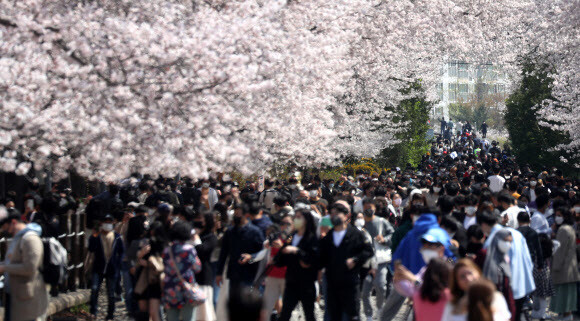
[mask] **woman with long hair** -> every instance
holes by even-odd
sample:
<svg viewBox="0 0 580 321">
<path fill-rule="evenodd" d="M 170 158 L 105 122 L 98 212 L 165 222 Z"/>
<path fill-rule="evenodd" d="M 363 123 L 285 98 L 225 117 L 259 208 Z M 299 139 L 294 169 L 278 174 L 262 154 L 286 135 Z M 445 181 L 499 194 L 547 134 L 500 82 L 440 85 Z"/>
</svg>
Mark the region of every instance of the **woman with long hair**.
<svg viewBox="0 0 580 321">
<path fill-rule="evenodd" d="M 216 317 L 213 302 L 213 291 L 214 275 L 211 263 L 211 255 L 217 245 L 218 241 L 217 237 L 214 231 L 215 227 L 214 218 L 215 213 L 207 211 L 194 216 L 193 221 L 193 226 L 196 232 L 195 239 L 199 244 L 195 245 L 196 250 L 202 266 L 201 271 L 195 274 L 196 281 L 206 296 L 206 299 L 203 304 L 198 307 L 196 321 L 216 321 Z"/>
<path fill-rule="evenodd" d="M 428 264 L 423 277 L 423 282 L 419 291 L 416 291 L 413 297 L 413 305 L 415 313 L 415 319 L 418 321 L 440 320 L 445 307 L 451 296 L 449 288 L 449 278 L 451 270 L 448 263 L 442 259 L 437 258 L 431 260 Z"/>
<path fill-rule="evenodd" d="M 459 260 L 455 265 L 451 276 L 450 285 L 451 299 L 445 308 L 441 320 L 446 321 L 466 321 L 468 318 L 468 290 L 473 283 L 481 279 L 482 275 L 481 271 L 477 265 L 470 259 L 465 258 Z M 493 300 L 491 304 L 493 312 L 493 321 L 510 321 L 511 315 L 506 302 L 503 296 L 500 292 L 494 291 Z"/>
<path fill-rule="evenodd" d="M 515 316 L 515 303 L 512 290 L 510 283 L 512 273 L 510 265 L 508 261 L 508 252 L 512 245 L 513 239 L 510 231 L 506 229 L 501 229 L 494 236 L 487 250 L 483 268 L 483 275 L 494 284 L 498 291 L 502 293 L 510 309 L 511 313 Z"/>
<path fill-rule="evenodd" d="M 488 280 L 482 279 L 471 284 L 468 290 L 468 304 L 467 311 L 468 309 L 467 320 L 470 321 L 494 321 L 492 305 L 495 292 L 495 285 Z"/>
<path fill-rule="evenodd" d="M 302 303 L 306 321 L 315 321 L 314 304 L 316 297 L 315 282 L 318 275 L 317 256 L 318 258 L 318 238 L 316 232 L 316 226 L 313 215 L 307 208 L 303 208 L 296 211 L 293 223 L 295 231 L 290 240 L 280 249 L 280 253 L 275 259 L 277 266 L 286 266 L 286 283 L 283 298 L 283 306 L 279 321 L 289 321 L 293 310 L 299 301 Z"/>
</svg>

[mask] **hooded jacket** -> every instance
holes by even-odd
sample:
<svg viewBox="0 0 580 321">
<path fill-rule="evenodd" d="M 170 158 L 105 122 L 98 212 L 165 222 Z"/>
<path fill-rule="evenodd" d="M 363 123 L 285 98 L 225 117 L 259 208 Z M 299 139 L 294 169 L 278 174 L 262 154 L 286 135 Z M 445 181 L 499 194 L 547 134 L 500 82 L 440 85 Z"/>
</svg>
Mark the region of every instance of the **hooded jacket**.
<svg viewBox="0 0 580 321">
<path fill-rule="evenodd" d="M 419 218 L 411 230 L 407 234 L 400 243 L 392 257 L 392 262 L 391 267 L 394 268 L 394 262 L 400 259 L 402 264 L 414 274 L 417 274 L 426 264 L 424 261 L 420 252 L 422 245 L 421 237 L 431 228 L 436 228 L 440 229 L 436 216 L 432 214 L 422 214 Z M 445 249 L 445 256 L 454 260 L 455 256 L 449 249 L 451 244 L 449 239 L 449 237 L 444 245 Z"/>
</svg>

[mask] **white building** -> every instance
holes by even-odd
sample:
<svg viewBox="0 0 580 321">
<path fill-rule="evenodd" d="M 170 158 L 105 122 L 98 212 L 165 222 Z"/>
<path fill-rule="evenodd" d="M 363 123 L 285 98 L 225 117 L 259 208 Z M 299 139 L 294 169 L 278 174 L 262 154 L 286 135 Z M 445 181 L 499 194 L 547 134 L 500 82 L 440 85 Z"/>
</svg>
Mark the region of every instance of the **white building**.
<svg viewBox="0 0 580 321">
<path fill-rule="evenodd" d="M 434 107 L 432 113 L 432 119 L 438 119 L 442 117 L 449 121 L 449 104 L 466 102 L 486 98 L 481 96 L 506 95 L 507 76 L 499 66 L 495 66 L 491 64 L 471 64 L 460 61 L 453 61 L 446 64 L 441 70 L 441 81 L 437 86 L 437 92 L 439 96 L 439 101 Z"/>
</svg>

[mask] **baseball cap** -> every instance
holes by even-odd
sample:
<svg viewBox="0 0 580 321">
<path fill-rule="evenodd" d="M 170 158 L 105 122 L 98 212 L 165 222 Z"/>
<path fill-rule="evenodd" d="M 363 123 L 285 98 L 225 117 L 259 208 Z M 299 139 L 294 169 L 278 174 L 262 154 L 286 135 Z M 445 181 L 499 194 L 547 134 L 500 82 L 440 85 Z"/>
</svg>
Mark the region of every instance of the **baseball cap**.
<svg viewBox="0 0 580 321">
<path fill-rule="evenodd" d="M 438 243 L 442 245 L 443 245 L 447 244 L 449 240 L 449 236 L 446 231 L 440 228 L 430 228 L 426 233 L 422 235 L 421 239 L 424 241 L 431 243 Z"/>
</svg>

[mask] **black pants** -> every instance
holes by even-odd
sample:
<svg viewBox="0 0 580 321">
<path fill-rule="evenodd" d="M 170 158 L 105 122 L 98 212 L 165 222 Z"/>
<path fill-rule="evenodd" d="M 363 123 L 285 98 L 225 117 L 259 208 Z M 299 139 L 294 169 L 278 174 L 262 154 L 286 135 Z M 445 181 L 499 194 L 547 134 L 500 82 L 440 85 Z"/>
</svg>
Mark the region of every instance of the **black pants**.
<svg viewBox="0 0 580 321">
<path fill-rule="evenodd" d="M 526 297 L 523 298 L 515 300 L 515 316 L 514 321 L 519 321 L 521 320 L 521 316 L 524 303 L 526 302 Z"/>
<path fill-rule="evenodd" d="M 347 315 L 347 320 L 352 321 L 356 321 L 360 320 L 360 293 L 358 285 L 349 286 L 338 288 L 333 287 L 330 283 L 327 292 L 327 304 L 330 317 L 330 321 L 342 321 L 343 313 Z"/>
<path fill-rule="evenodd" d="M 316 292 L 314 282 L 310 284 L 306 285 L 300 283 L 286 284 L 283 296 L 283 305 L 281 315 L 278 321 L 289 321 L 293 311 L 299 301 L 302 303 L 306 321 L 315 321 L 314 308 L 314 304 L 316 297 Z"/>
</svg>

